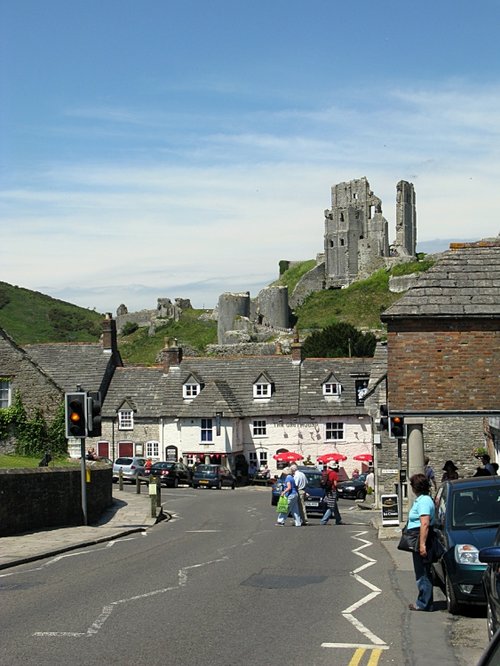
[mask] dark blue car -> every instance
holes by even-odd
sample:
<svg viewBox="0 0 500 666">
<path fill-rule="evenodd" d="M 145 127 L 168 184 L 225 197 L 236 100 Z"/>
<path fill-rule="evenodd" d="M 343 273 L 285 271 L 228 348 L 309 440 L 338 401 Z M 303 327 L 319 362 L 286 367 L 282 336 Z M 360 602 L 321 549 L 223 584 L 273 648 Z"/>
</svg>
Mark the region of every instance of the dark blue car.
<svg viewBox="0 0 500 666">
<path fill-rule="evenodd" d="M 483 577 L 486 567 L 479 559 L 479 550 L 493 544 L 497 530 L 500 524 L 500 476 L 484 476 L 450 481 L 446 481 L 439 489 L 436 499 L 436 531 L 445 551 L 443 556 L 433 567 L 435 575 L 445 590 L 448 610 L 453 614 L 459 613 L 462 605 L 486 604 Z"/>
<path fill-rule="evenodd" d="M 307 515 L 316 514 L 323 515 L 326 509 L 323 499 L 325 492 L 320 484 L 321 476 L 321 471 L 315 467 L 307 466 L 301 466 L 297 468 L 306 475 L 307 483 L 305 490 L 305 503 Z M 279 497 L 283 489 L 284 481 L 284 477 L 279 479 L 272 485 L 272 495 L 271 502 L 273 506 L 277 505 Z"/>
<path fill-rule="evenodd" d="M 487 623 L 488 637 L 491 640 L 497 631 L 500 631 L 500 528 L 496 534 L 493 545 L 480 550 L 479 557 L 480 561 L 488 565 L 483 577 L 483 582 L 485 590 L 487 605 Z"/>
</svg>

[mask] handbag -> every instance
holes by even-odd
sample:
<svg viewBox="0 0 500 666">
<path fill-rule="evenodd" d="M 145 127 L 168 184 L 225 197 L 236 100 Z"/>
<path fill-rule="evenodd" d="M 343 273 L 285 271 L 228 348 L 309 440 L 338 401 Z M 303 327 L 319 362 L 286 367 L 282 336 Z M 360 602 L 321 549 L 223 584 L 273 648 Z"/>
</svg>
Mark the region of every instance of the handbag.
<svg viewBox="0 0 500 666">
<path fill-rule="evenodd" d="M 289 506 L 288 500 L 285 496 L 280 496 L 278 502 L 276 510 L 279 513 L 283 513 L 288 514 Z"/>
<path fill-rule="evenodd" d="M 420 527 L 408 529 L 406 525 L 402 531 L 402 533 L 397 549 L 408 552 L 418 552 L 419 549 Z"/>
</svg>

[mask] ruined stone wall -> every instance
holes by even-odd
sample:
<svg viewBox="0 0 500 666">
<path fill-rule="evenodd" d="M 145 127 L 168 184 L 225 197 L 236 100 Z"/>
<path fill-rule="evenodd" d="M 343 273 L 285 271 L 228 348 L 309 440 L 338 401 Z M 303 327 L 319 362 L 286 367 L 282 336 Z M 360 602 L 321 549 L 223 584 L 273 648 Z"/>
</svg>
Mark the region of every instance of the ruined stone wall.
<svg viewBox="0 0 500 666">
<path fill-rule="evenodd" d="M 316 266 L 306 273 L 299 281 L 294 289 L 289 301 L 290 306 L 292 309 L 298 307 L 305 299 L 309 294 L 325 289 L 325 264 L 324 260 L 319 262 Z"/>
<path fill-rule="evenodd" d="M 397 185 L 396 214 L 396 237 L 394 247 L 396 253 L 403 256 L 405 255 L 413 257 L 416 255 L 416 198 L 413 184 L 405 181 L 400 181 Z"/>
<path fill-rule="evenodd" d="M 178 321 L 183 310 L 192 308 L 190 299 L 176 298 L 174 303 L 168 298 L 158 298 L 156 309 L 147 309 L 130 313 L 126 305 L 122 304 L 117 308 L 116 319 L 117 332 L 120 334 L 127 323 L 133 323 L 140 327 L 150 327 L 153 332 L 158 327 L 164 324 L 166 320 L 171 320 Z"/>
<path fill-rule="evenodd" d="M 259 293 L 257 299 L 258 307 L 257 320 L 260 325 L 281 328 L 288 328 L 289 324 L 289 315 L 288 288 L 285 286 L 272 286 L 262 289 Z"/>
<path fill-rule="evenodd" d="M 242 317 L 250 318 L 250 295 L 248 291 L 241 293 L 224 293 L 220 295 L 218 302 L 218 344 L 226 344 L 226 332 L 237 329 L 237 320 Z"/>
</svg>

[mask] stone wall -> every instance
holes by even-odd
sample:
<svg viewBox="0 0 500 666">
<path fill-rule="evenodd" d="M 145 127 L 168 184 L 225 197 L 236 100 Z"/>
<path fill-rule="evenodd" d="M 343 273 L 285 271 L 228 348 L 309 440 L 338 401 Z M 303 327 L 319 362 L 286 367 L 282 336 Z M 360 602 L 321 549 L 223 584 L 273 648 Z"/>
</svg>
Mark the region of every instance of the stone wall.
<svg viewBox="0 0 500 666">
<path fill-rule="evenodd" d="M 0 537 L 40 529 L 84 524 L 81 504 L 81 478 L 80 469 L 52 468 L 37 468 L 33 469 L 0 469 Z M 112 503 L 112 467 L 95 468 L 90 469 L 91 481 L 86 485 L 88 524 L 95 522 Z"/>
<path fill-rule="evenodd" d="M 322 259 L 313 268 L 303 275 L 295 287 L 289 301 L 291 308 L 296 308 L 312 293 L 322 291 L 325 287 L 325 264 L 323 256 L 322 254 Z"/>
</svg>

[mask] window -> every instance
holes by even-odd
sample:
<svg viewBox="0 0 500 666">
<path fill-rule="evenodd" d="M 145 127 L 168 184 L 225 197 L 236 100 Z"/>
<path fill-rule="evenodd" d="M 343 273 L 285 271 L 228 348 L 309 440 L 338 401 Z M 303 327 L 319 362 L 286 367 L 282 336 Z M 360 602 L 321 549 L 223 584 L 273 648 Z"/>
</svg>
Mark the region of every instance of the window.
<svg viewBox="0 0 500 666">
<path fill-rule="evenodd" d="M 257 454 L 255 451 L 251 451 L 250 453 L 249 451 L 249 463 L 253 463 L 255 466 L 257 463 Z"/>
<path fill-rule="evenodd" d="M 253 434 L 255 437 L 262 436 L 266 436 L 267 434 L 267 425 L 265 420 L 256 420 L 254 421 L 253 422 Z"/>
<path fill-rule="evenodd" d="M 191 399 L 195 397 L 199 394 L 200 390 L 200 385 L 196 383 L 187 383 L 183 385 L 183 399 Z"/>
<path fill-rule="evenodd" d="M 210 419 L 201 419 L 201 442 L 213 442 L 213 425 L 211 417 Z"/>
<path fill-rule="evenodd" d="M 335 382 L 327 382 L 323 384 L 323 395 L 328 396 L 339 396 L 341 392 L 341 385 Z"/>
<path fill-rule="evenodd" d="M 118 412 L 118 426 L 119 430 L 129 430 L 133 429 L 133 410 L 127 409 L 123 409 Z"/>
<path fill-rule="evenodd" d="M 254 398 L 266 398 L 271 397 L 271 384 L 267 383 L 258 383 L 253 385 L 253 394 Z"/>
<path fill-rule="evenodd" d="M 146 442 L 145 449 L 145 455 L 146 457 L 157 458 L 159 457 L 159 442 L 155 441 L 148 441 L 150 442 Z"/>
<path fill-rule="evenodd" d="M 344 424 L 341 422 L 326 422 L 326 433 L 325 440 L 340 440 L 344 439 Z"/>
<path fill-rule="evenodd" d="M 356 404 L 361 406 L 364 402 L 365 398 L 368 391 L 368 379 L 360 379 L 355 381 L 356 399 Z"/>
<path fill-rule="evenodd" d="M 6 408 L 10 406 L 11 402 L 11 393 L 10 380 L 6 379 L 0 379 L 0 408 Z"/>
<path fill-rule="evenodd" d="M 267 464 L 267 451 L 260 451 L 259 454 L 260 465 L 262 466 Z"/>
</svg>

